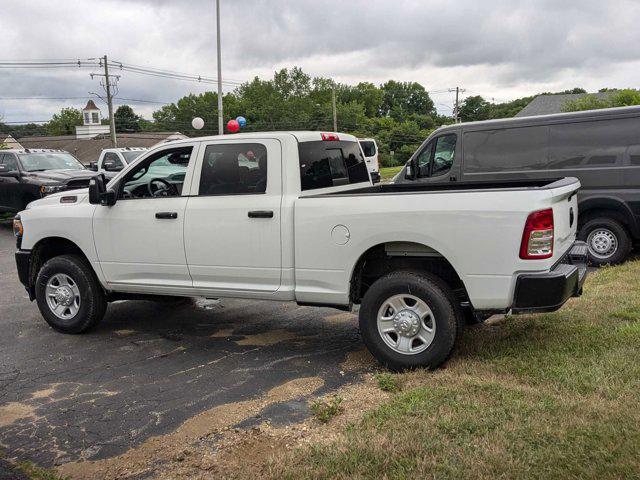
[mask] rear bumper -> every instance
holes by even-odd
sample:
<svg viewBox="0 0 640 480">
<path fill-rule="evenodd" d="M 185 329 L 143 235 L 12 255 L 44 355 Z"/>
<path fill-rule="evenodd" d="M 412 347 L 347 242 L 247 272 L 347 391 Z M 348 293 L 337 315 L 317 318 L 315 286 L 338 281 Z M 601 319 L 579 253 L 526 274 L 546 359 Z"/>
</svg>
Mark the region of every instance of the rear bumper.
<svg viewBox="0 0 640 480">
<path fill-rule="evenodd" d="M 577 241 L 566 254 L 549 272 L 526 274 L 517 276 L 512 313 L 552 312 L 559 309 L 569 298 L 580 296 L 582 292 L 582 288 L 587 275 L 587 243 Z"/>
</svg>

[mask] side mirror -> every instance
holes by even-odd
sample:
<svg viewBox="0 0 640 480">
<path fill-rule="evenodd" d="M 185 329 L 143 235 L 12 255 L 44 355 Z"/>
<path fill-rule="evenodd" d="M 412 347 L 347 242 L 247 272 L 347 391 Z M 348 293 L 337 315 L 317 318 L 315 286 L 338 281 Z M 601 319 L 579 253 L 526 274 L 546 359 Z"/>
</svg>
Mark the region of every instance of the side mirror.
<svg viewBox="0 0 640 480">
<path fill-rule="evenodd" d="M 89 186 L 89 200 L 90 204 L 97 204 L 106 206 L 110 206 L 116 204 L 116 194 L 114 190 L 106 190 L 105 174 L 99 174 L 92 178 L 91 178 Z"/>
<path fill-rule="evenodd" d="M 411 159 L 406 165 L 405 179 L 410 180 L 415 180 L 417 175 L 416 168 L 416 164 L 415 160 Z"/>
<path fill-rule="evenodd" d="M 96 161 L 91 161 L 93 162 L 90 162 L 88 169 L 89 167 L 89 169 L 94 171 L 98 171 L 98 166 Z"/>
</svg>

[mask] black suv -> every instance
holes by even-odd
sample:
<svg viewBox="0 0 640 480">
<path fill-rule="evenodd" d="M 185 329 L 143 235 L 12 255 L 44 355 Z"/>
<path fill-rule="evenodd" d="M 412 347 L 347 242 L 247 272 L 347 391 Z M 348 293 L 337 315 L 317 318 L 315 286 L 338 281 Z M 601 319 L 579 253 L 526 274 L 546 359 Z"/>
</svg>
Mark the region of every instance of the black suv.
<svg viewBox="0 0 640 480">
<path fill-rule="evenodd" d="M 66 151 L 46 149 L 12 149 L 8 150 L 0 150 L 0 212 L 17 212 L 23 210 L 29 202 L 56 192 L 88 187 L 90 178 L 97 174 L 86 168 L 72 155 Z"/>
</svg>

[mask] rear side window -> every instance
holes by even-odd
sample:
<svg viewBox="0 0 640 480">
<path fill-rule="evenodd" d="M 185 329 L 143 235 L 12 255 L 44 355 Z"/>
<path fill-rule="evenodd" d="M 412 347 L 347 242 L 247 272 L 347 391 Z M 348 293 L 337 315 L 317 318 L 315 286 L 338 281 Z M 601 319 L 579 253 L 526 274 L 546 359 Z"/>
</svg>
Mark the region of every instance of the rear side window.
<svg viewBox="0 0 640 480">
<path fill-rule="evenodd" d="M 374 142 L 372 141 L 360 141 L 360 144 L 366 157 L 371 157 L 376 155 L 376 146 Z"/>
<path fill-rule="evenodd" d="M 369 181 L 368 171 L 358 143 L 345 141 L 316 141 L 299 143 L 299 152 L 301 187 L 303 191 L 365 182 Z"/>
<path fill-rule="evenodd" d="M 227 143 L 221 144 L 208 145 L 205 150 L 200 179 L 199 190 L 199 195 L 220 195 L 265 193 L 267 182 L 267 150 L 263 144 L 255 143 Z"/>
<path fill-rule="evenodd" d="M 464 135 L 464 157 L 465 171 L 472 173 L 541 169 L 547 165 L 547 150 L 548 126 L 536 126 L 485 131 L 469 132 Z"/>
<path fill-rule="evenodd" d="M 603 167 L 621 165 L 626 151 L 630 147 L 640 144 L 640 138 L 638 134 L 640 130 L 640 119 L 636 118 L 605 120 L 554 125 L 550 125 L 549 144 L 549 169 Z"/>
</svg>

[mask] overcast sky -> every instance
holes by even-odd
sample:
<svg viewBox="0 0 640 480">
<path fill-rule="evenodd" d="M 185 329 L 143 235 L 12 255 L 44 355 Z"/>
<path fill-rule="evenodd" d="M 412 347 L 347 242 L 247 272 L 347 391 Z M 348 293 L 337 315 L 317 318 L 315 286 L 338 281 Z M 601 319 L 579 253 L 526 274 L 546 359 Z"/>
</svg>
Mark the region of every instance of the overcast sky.
<svg viewBox="0 0 640 480">
<path fill-rule="evenodd" d="M 222 0 L 223 79 L 241 81 L 257 76 L 270 77 L 276 69 L 298 65 L 312 75 L 332 77 L 338 81 L 354 84 L 361 81 L 381 83 L 389 79 L 420 82 L 432 94 L 441 113 L 450 113 L 453 95 L 443 90 L 460 85 L 467 94 L 503 101 L 543 91 L 556 91 L 579 86 L 593 92 L 603 87 L 639 87 L 640 78 L 640 1 L 635 0 L 403 0 Z M 103 55 L 127 63 L 215 77 L 215 0 L 0 0 L 2 47 L 0 60 L 88 58 Z M 0 114 L 6 122 L 47 120 L 64 106 L 83 107 L 89 93 L 101 88 L 86 69 L 12 70 L 0 69 Z M 149 77 L 122 71 L 119 97 L 169 103 L 188 93 L 209 90 L 214 86 Z M 130 104 L 147 118 L 160 105 L 117 100 Z M 10 100 L 5 97 L 83 97 L 65 100 Z M 98 102 L 105 115 L 107 107 Z"/>
</svg>

